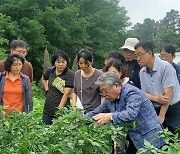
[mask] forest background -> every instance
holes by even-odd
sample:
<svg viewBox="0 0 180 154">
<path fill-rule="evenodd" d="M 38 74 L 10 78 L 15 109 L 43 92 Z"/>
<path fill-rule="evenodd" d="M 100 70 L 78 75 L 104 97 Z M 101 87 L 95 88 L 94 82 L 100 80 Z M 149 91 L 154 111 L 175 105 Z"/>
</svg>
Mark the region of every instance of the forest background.
<svg viewBox="0 0 180 154">
<path fill-rule="evenodd" d="M 10 51 L 9 50 L 9 43 L 15 39 L 21 39 L 27 42 L 28 46 L 28 51 L 27 60 L 32 63 L 34 70 L 34 78 L 38 82 L 43 72 L 44 53 L 48 51 L 50 56 L 57 50 L 63 50 L 68 53 L 71 59 L 70 68 L 72 67 L 75 56 L 80 49 L 87 46 L 93 52 L 94 58 L 94 66 L 97 68 L 102 68 L 104 59 L 111 50 L 121 52 L 120 48 L 127 37 L 135 37 L 152 41 L 155 46 L 155 51 L 158 52 L 165 43 L 173 43 L 176 47 L 177 51 L 180 51 L 180 17 L 179 12 L 173 9 L 169 12 L 167 12 L 165 17 L 158 21 L 153 20 L 147 17 L 142 24 L 138 23 L 130 29 L 128 27 L 132 25 L 127 14 L 126 8 L 122 7 L 120 0 L 0 0 L 0 60 L 4 59 Z M 48 63 L 47 59 L 45 63 Z"/>
</svg>

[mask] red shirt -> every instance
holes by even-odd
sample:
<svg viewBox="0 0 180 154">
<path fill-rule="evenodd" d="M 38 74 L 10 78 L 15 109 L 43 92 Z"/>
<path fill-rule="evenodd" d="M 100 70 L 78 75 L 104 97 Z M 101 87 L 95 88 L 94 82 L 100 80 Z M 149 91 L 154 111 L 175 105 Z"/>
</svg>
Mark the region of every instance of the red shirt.
<svg viewBox="0 0 180 154">
<path fill-rule="evenodd" d="M 3 105 L 7 105 L 8 106 L 6 110 L 3 111 L 8 112 L 14 109 L 16 109 L 20 111 L 21 113 L 23 109 L 23 94 L 21 82 L 20 75 L 19 75 L 17 79 L 13 81 L 11 80 L 8 74 L 8 73 L 7 71 L 5 79 L 5 83 L 3 93 L 2 95 Z"/>
</svg>

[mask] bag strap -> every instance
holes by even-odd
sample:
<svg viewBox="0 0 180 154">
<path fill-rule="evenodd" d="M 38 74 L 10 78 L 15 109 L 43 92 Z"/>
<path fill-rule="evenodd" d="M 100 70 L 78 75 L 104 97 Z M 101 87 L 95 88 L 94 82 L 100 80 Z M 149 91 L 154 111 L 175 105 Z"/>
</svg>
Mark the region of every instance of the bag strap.
<svg viewBox="0 0 180 154">
<path fill-rule="evenodd" d="M 53 73 L 53 69 L 56 67 L 54 66 L 53 65 L 50 69 L 50 73 Z"/>
<path fill-rule="evenodd" d="M 51 74 L 52 72 L 53 74 L 53 68 L 54 70 L 55 66 L 53 66 L 49 69 L 48 76 L 48 80 Z"/>
<path fill-rule="evenodd" d="M 2 78 L 4 76 L 6 72 L 0 72 L 0 83 Z"/>
<path fill-rule="evenodd" d="M 83 102 L 82 97 L 83 97 L 82 94 L 83 96 L 82 92 L 83 94 L 82 83 L 82 71 L 80 71 L 80 75 L 81 81 L 80 79 L 81 83 L 80 82 L 81 86 L 80 84 L 81 88 L 80 86 L 81 97 L 81 104 Z"/>
</svg>

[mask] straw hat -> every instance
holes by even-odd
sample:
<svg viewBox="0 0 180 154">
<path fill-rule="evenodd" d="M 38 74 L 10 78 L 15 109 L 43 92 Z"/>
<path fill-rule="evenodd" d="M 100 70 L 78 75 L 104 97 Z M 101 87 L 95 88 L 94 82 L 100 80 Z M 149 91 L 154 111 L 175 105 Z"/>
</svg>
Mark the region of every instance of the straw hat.
<svg viewBox="0 0 180 154">
<path fill-rule="evenodd" d="M 140 41 L 136 38 L 127 38 L 125 41 L 124 45 L 120 48 L 123 49 L 128 49 L 132 51 L 135 51 L 134 46 Z"/>
</svg>

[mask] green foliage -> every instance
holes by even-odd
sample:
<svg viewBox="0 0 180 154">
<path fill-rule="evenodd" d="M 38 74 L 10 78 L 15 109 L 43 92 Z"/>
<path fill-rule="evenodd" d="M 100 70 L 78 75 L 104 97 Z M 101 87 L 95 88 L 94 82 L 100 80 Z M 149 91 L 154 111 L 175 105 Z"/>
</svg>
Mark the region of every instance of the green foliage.
<svg viewBox="0 0 180 154">
<path fill-rule="evenodd" d="M 179 12 L 172 9 L 171 11 L 166 14 L 165 18 L 163 18 L 163 20 L 159 22 L 157 32 L 157 36 L 155 40 L 155 45 L 160 48 L 161 47 L 166 43 L 171 43 L 175 45 L 176 45 L 177 52 L 178 51 L 180 51 L 180 17 Z"/>
<path fill-rule="evenodd" d="M 138 154 L 142 154 L 148 151 L 149 152 L 150 152 L 154 154 L 180 154 L 180 150 L 179 152 L 180 146 L 180 137 L 179 139 L 178 134 L 175 135 L 171 133 L 171 132 L 167 130 L 169 129 L 165 129 L 159 133 L 161 134 L 160 136 L 164 138 L 166 142 L 166 146 L 165 144 L 161 149 L 158 149 L 153 146 L 147 141 L 144 142 L 145 146 L 144 148 L 139 149 Z"/>
<path fill-rule="evenodd" d="M 45 97 L 45 93 L 41 83 L 40 81 L 38 82 L 33 81 L 32 86 L 32 93 L 33 97 L 40 98 L 44 98 Z"/>
<path fill-rule="evenodd" d="M 155 21 L 148 18 L 146 19 L 145 19 L 143 24 L 137 23 L 133 28 L 133 30 L 136 36 L 137 37 L 141 40 L 146 40 L 153 41 L 155 39 L 157 28 L 156 29 L 157 25 Z"/>
<path fill-rule="evenodd" d="M 148 18 L 144 20 L 144 23 L 140 24 L 141 23 L 137 23 L 132 29 L 134 30 L 129 31 L 129 35 L 130 34 L 137 37 L 141 40 L 148 40 L 153 41 L 153 42 L 155 46 L 155 51 L 158 52 L 162 46 L 167 43 L 171 43 L 175 45 L 178 52 L 179 50 L 180 52 L 180 17 L 179 12 L 173 9 L 169 12 L 168 11 L 166 15 L 162 20 L 155 22 L 155 21 Z"/>
<path fill-rule="evenodd" d="M 127 134 L 129 128 L 135 128 L 136 121 L 125 123 L 115 126 L 110 123 L 97 127 L 96 122 L 84 116 L 83 111 L 79 109 L 74 110 L 65 108 L 58 111 L 53 125 L 46 125 L 42 123 L 42 116 L 44 103 L 44 99 L 40 97 L 40 88 L 33 82 L 33 94 L 37 97 L 33 97 L 34 107 L 33 112 L 28 114 L 24 113 L 20 113 L 17 111 L 13 111 L 7 114 L 2 114 L 2 112 L 5 108 L 5 106 L 0 106 L 0 154 L 36 154 L 34 153 L 41 154 L 62 154 L 97 154 L 101 153 L 107 154 L 111 153 L 112 144 L 112 140 L 118 143 L 123 141 L 128 144 L 125 138 L 125 134 Z M 180 140 L 177 135 L 174 135 L 166 129 L 161 132 L 161 137 L 165 138 L 167 144 L 161 149 L 157 149 L 152 146 L 149 142 L 145 141 L 145 147 L 139 150 L 138 153 L 142 154 L 148 151 L 155 154 L 179 154 Z"/>
<path fill-rule="evenodd" d="M 8 41 L 7 37 L 12 37 L 10 36 L 16 34 L 14 33 L 15 27 L 16 26 L 15 23 L 10 23 L 12 22 L 10 17 L 8 17 L 0 13 L 0 60 L 5 59 L 8 53 L 9 53 L 9 49 L 7 49 L 7 44 L 8 46 L 9 40 Z"/>
<path fill-rule="evenodd" d="M 14 39 L 20 38 L 26 41 L 29 47 L 27 58 L 27 60 L 31 62 L 34 68 L 34 77 L 37 82 L 41 76 L 43 72 L 43 54 L 46 46 L 51 56 L 54 52 L 54 51 L 60 49 L 66 51 L 69 55 L 73 60 L 78 50 L 86 46 L 90 47 L 94 55 L 94 62 L 99 61 L 95 65 L 96 68 L 101 62 L 103 66 L 104 57 L 111 49 L 117 50 L 122 45 L 125 38 L 125 29 L 128 24 L 129 19 L 126 15 L 126 10 L 118 5 L 120 0 L 103 0 L 99 1 L 95 0 L 70 0 L 66 1 L 58 0 L 35 0 L 1 0 L 0 11 L 4 16 L 5 14 L 8 19 L 1 21 L 5 25 L 2 29 L 4 34 L 4 38 L 10 42 Z M 8 43 L 2 48 L 9 49 Z"/>
<path fill-rule="evenodd" d="M 65 108 L 57 113 L 60 117 L 54 121 L 54 125 L 48 126 L 43 124 L 41 119 L 41 115 L 38 108 L 42 105 L 42 100 L 34 98 L 35 104 L 35 110 L 29 114 L 21 113 L 13 111 L 0 117 L 0 153 L 6 154 L 13 153 L 19 153 L 17 154 L 26 153 L 53 153 L 72 154 L 83 153 L 81 154 L 98 153 L 96 154 L 102 153 L 109 154 L 111 151 L 111 145 L 113 136 L 117 136 L 122 137 L 126 131 L 127 133 L 127 127 L 123 128 L 124 126 L 116 127 L 111 124 L 104 125 L 98 128 L 95 128 L 95 122 L 91 120 L 86 118 L 81 110 L 69 110 Z M 0 110 L 2 112 L 2 106 Z"/>
</svg>

